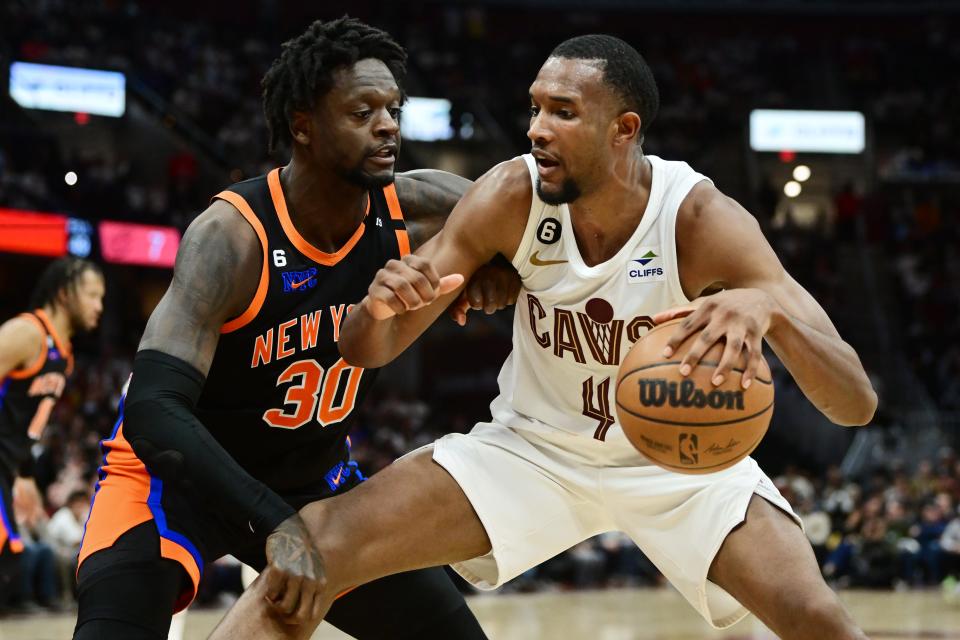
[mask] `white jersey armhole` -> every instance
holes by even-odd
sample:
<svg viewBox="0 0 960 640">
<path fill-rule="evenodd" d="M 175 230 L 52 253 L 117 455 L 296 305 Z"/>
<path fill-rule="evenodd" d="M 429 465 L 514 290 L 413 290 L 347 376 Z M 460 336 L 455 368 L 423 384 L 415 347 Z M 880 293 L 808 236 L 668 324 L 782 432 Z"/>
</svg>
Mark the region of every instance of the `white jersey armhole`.
<svg viewBox="0 0 960 640">
<path fill-rule="evenodd" d="M 683 290 L 680 278 L 677 246 L 676 241 L 676 226 L 680 207 L 694 186 L 702 181 L 713 182 L 705 176 L 690 170 L 689 174 L 682 178 L 676 188 L 671 189 L 670 198 L 671 202 L 665 207 L 665 211 L 670 218 L 664 220 L 661 227 L 663 236 L 663 241 L 665 265 L 669 273 L 668 280 L 671 295 L 676 304 L 686 304 L 690 302 Z"/>
<path fill-rule="evenodd" d="M 531 265 L 528 260 L 538 222 L 543 210 L 547 205 L 539 199 L 536 188 L 537 171 L 535 161 L 531 154 L 523 154 L 522 158 L 526 164 L 531 181 L 532 199 L 527 221 L 521 241 L 511 262 L 522 278 L 532 273 Z"/>
</svg>

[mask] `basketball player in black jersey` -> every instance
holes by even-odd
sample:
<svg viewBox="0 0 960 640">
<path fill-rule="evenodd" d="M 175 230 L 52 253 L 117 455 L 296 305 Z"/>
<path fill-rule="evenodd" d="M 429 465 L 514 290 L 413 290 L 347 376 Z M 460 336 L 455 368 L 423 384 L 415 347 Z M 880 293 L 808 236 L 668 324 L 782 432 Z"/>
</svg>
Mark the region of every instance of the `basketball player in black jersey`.
<svg viewBox="0 0 960 640">
<path fill-rule="evenodd" d="M 395 177 L 405 53 L 386 33 L 349 18 L 315 24 L 289 43 L 263 79 L 264 103 L 272 143 L 292 142 L 290 164 L 224 190 L 187 230 L 177 257 L 172 283 L 148 322 L 114 432 L 103 444 L 104 458 L 79 560 L 79 610 L 75 639 L 165 639 L 172 614 L 190 603 L 205 563 L 229 553 L 262 572 L 278 625 L 294 625 L 318 618 L 324 582 L 323 567 L 297 511 L 307 503 L 345 491 L 364 479 L 349 453 L 349 416 L 371 387 L 377 371 L 350 367 L 340 357 L 336 345 L 342 320 L 365 295 L 368 282 L 388 260 L 400 258 L 435 232 L 470 182 L 442 172 L 421 171 Z M 357 638 L 483 638 L 483 631 L 442 569 L 400 574 L 349 590 L 336 601 L 326 619 Z M 520 285 L 515 275 L 492 267 L 488 279 L 473 288 L 485 296 L 473 306 L 498 307 L 514 300 Z M 468 302 L 456 308 L 461 323 Z"/>
<path fill-rule="evenodd" d="M 12 499 L 14 492 L 28 510 L 42 510 L 42 500 L 33 478 L 33 458 L 30 451 L 31 445 L 40 438 L 53 408 L 62 393 L 74 365 L 70 339 L 77 332 L 93 330 L 98 325 L 105 290 L 102 272 L 94 263 L 68 256 L 51 263 L 40 276 L 30 300 L 31 310 L 0 324 L 0 606 L 5 601 L 10 582 L 15 579 L 18 567 L 17 556 L 23 549 L 14 518 Z"/>
</svg>

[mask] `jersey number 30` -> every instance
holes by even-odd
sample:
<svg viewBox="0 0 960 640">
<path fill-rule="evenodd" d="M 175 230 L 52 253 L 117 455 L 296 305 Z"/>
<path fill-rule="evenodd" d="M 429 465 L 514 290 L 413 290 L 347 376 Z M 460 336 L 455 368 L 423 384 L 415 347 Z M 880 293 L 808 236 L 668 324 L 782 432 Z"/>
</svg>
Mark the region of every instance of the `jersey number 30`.
<svg viewBox="0 0 960 640">
<path fill-rule="evenodd" d="M 295 362 L 286 368 L 277 379 L 277 386 L 293 382 L 286 392 L 284 399 L 284 408 L 267 410 L 263 415 L 264 422 L 272 427 L 287 429 L 297 429 L 308 423 L 316 414 L 316 419 L 321 425 L 326 426 L 339 422 L 349 415 L 353 409 L 363 369 L 350 366 L 340 359 L 326 371 L 316 360 L 308 359 Z M 342 398 L 336 403 L 339 388 L 344 387 L 344 379 L 346 380 Z M 293 405 L 293 411 L 285 411 L 287 405 Z"/>
</svg>

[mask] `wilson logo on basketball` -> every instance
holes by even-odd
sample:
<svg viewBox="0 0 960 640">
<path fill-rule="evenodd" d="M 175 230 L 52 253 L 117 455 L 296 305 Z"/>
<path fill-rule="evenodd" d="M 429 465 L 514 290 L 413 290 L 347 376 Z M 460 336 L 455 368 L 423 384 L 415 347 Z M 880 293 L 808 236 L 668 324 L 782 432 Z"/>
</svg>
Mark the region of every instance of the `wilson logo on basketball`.
<svg viewBox="0 0 960 640">
<path fill-rule="evenodd" d="M 663 379 L 639 379 L 639 401 L 643 407 L 662 407 L 665 403 L 674 408 L 700 408 L 709 407 L 713 409 L 744 410 L 743 391 L 727 391 L 715 389 L 708 392 L 698 388 L 692 380 L 684 380 L 680 383 Z"/>
</svg>

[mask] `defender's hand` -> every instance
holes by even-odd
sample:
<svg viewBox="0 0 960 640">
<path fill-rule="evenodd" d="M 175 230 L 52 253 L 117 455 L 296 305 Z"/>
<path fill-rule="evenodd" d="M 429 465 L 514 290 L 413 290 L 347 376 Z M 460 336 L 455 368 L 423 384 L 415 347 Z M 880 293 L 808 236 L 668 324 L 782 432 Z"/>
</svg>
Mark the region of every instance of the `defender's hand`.
<svg viewBox="0 0 960 640">
<path fill-rule="evenodd" d="M 373 319 L 382 320 L 423 307 L 435 301 L 438 297 L 453 291 L 463 283 L 463 276 L 459 274 L 451 274 L 441 278 L 433 266 L 426 258 L 410 253 L 399 260 L 390 260 L 376 275 L 363 302 Z"/>
<path fill-rule="evenodd" d="M 777 304 L 770 295 L 761 290 L 744 288 L 727 290 L 705 297 L 698 298 L 689 305 L 668 310 L 655 315 L 652 320 L 659 324 L 675 318 L 686 317 L 677 327 L 667 343 L 662 356 L 669 358 L 683 342 L 695 332 L 702 331 L 681 363 L 680 370 L 681 375 L 688 375 L 712 346 L 721 340 L 725 341 L 724 352 L 711 380 L 714 385 L 721 385 L 740 358 L 741 352 L 746 350 L 748 355 L 747 365 L 741 379 L 741 384 L 744 389 L 748 388 L 756 375 L 762 355 L 762 339 L 769 329 Z"/>
<path fill-rule="evenodd" d="M 483 309 L 485 313 L 489 315 L 506 307 L 515 304 L 518 298 L 521 286 L 520 276 L 512 266 L 503 266 L 492 264 L 486 264 L 479 269 L 474 274 L 459 297 L 450 307 L 448 311 L 451 318 L 461 326 L 466 324 L 467 312 L 472 309 L 477 310 Z"/>
<path fill-rule="evenodd" d="M 12 492 L 14 503 L 29 522 L 34 523 L 39 520 L 43 513 L 43 501 L 40 495 L 39 490 L 33 478 L 17 477 L 14 481 Z"/>
<path fill-rule="evenodd" d="M 324 605 L 323 600 L 326 584 L 326 580 L 322 560 L 312 542 L 306 527 L 299 514 L 295 514 L 282 522 L 267 538 L 266 547 L 267 566 L 263 573 L 266 584 L 266 598 L 272 608 L 287 624 L 303 624 L 317 620 L 322 614 Z"/>
</svg>

